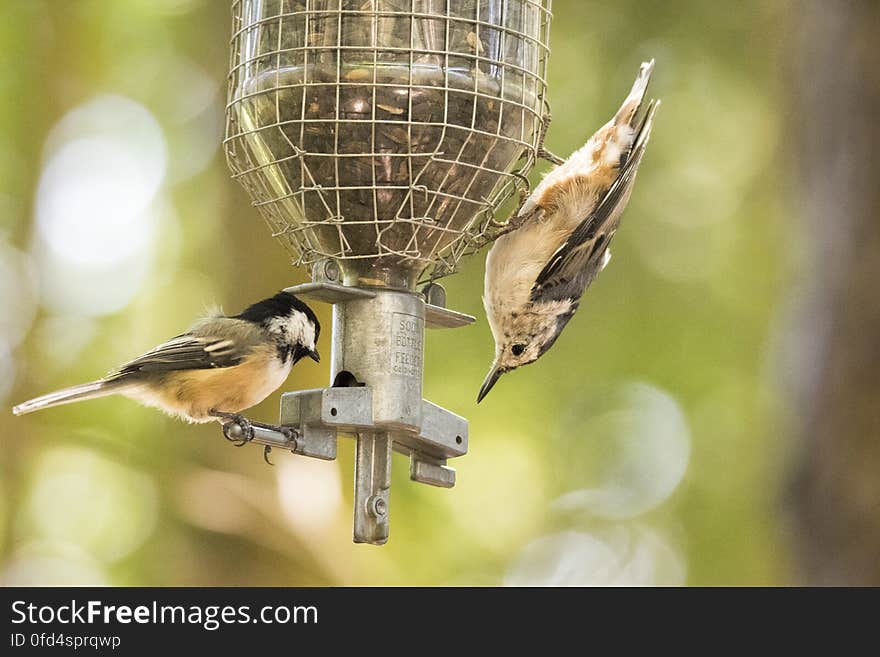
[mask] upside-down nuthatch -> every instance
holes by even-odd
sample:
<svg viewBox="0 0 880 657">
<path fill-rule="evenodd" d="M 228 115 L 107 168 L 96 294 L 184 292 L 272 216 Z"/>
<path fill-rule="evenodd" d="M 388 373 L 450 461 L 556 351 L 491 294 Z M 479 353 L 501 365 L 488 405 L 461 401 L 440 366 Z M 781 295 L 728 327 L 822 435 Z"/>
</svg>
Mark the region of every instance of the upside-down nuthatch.
<svg viewBox="0 0 880 657">
<path fill-rule="evenodd" d="M 648 142 L 658 101 L 649 101 L 643 114 L 639 117 L 654 64 L 653 60 L 642 65 L 631 91 L 613 119 L 595 133 L 587 143 L 547 175 L 510 220 L 510 230 L 499 237 L 487 255 L 483 302 L 495 343 L 495 359 L 476 399 L 481 401 L 504 373 L 535 361 L 551 347 L 578 307 L 581 296 L 610 259 L 609 246 L 630 196 L 638 168 Z"/>
</svg>

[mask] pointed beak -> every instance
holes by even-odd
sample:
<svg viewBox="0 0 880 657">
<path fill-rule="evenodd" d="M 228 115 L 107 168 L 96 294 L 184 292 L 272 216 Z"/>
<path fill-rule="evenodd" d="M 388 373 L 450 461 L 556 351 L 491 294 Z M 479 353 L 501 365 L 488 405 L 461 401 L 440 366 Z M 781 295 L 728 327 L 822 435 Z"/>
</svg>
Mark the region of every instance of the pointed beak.
<svg viewBox="0 0 880 657">
<path fill-rule="evenodd" d="M 315 349 L 316 350 L 311 350 L 308 354 L 310 358 L 314 360 L 316 362 L 320 363 L 320 356 L 317 350 Z"/>
<path fill-rule="evenodd" d="M 477 398 L 477 403 L 480 403 L 493 387 L 496 383 L 502 374 L 504 374 L 506 370 L 502 369 L 496 364 L 493 363 L 492 367 L 486 377 L 479 391 Z"/>
</svg>

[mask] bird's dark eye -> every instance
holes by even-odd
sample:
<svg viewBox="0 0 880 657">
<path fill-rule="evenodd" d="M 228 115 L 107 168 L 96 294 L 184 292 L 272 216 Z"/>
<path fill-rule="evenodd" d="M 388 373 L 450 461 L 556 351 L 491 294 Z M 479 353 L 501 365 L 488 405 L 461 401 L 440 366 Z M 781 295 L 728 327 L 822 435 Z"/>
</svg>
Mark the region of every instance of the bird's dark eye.
<svg viewBox="0 0 880 657">
<path fill-rule="evenodd" d="M 515 344 L 510 348 L 514 356 L 518 356 L 522 355 L 525 350 L 526 346 L 523 344 Z"/>
</svg>

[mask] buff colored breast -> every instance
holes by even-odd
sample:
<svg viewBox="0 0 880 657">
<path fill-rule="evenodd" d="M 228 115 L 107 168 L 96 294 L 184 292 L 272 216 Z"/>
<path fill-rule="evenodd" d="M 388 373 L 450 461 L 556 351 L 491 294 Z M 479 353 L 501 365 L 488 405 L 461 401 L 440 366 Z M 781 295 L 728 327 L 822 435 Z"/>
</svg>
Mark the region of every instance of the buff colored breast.
<svg viewBox="0 0 880 657">
<path fill-rule="evenodd" d="M 161 387 L 147 386 L 131 392 L 128 396 L 136 398 L 143 403 L 157 408 L 188 421 L 200 423 L 215 420 L 208 413 L 212 410 L 236 413 L 258 404 L 278 388 L 285 380 L 291 371 L 291 363 L 283 365 L 278 361 L 274 347 L 258 347 L 241 364 L 228 368 L 189 370 L 172 373 Z"/>
</svg>

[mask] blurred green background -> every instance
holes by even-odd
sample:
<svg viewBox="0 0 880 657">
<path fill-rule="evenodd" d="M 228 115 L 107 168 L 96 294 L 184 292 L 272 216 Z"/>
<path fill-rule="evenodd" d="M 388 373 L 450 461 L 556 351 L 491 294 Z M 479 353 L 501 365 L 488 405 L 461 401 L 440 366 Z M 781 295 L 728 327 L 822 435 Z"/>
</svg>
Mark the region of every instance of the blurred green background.
<svg viewBox="0 0 880 657">
<path fill-rule="evenodd" d="M 782 501 L 793 452 L 777 361 L 780 322 L 802 229 L 795 220 L 787 180 L 785 70 L 795 12 L 787 3 L 754 1 L 733 3 L 554 0 L 549 91 L 555 115 L 547 145 L 563 156 L 577 147 L 618 108 L 642 60 L 657 59 L 652 94 L 663 99 L 653 138 L 615 245 L 612 261 L 553 350 L 538 363 L 505 377 L 480 407 L 473 402 L 492 355 L 492 340 L 481 309 L 483 257 L 472 257 L 445 283 L 451 306 L 479 318 L 475 326 L 427 336 L 425 397 L 470 419 L 470 453 L 456 462 L 458 485 L 450 491 L 410 483 L 406 459 L 395 454 L 391 541 L 381 548 L 351 544 L 352 442 L 341 441 L 338 462 L 322 462 L 276 453 L 269 468 L 256 447 L 233 448 L 215 426 L 187 426 L 117 397 L 14 418 L 7 409 L 30 396 L 93 378 L 185 328 L 194 317 L 217 303 L 229 312 L 305 278 L 273 239 L 226 168 L 222 148 L 230 10 L 223 0 L 6 0 L 0 7 L 0 396 L 0 581 L 9 584 L 226 585 L 562 584 L 782 584 L 800 581 L 793 565 L 792 533 Z M 326 386 L 327 365 L 303 361 L 289 381 L 290 389 Z M 267 422 L 277 418 L 279 392 L 248 413 Z M 329 354 L 329 330 L 318 347 Z M 329 329 L 328 306 L 317 312 Z"/>
</svg>

